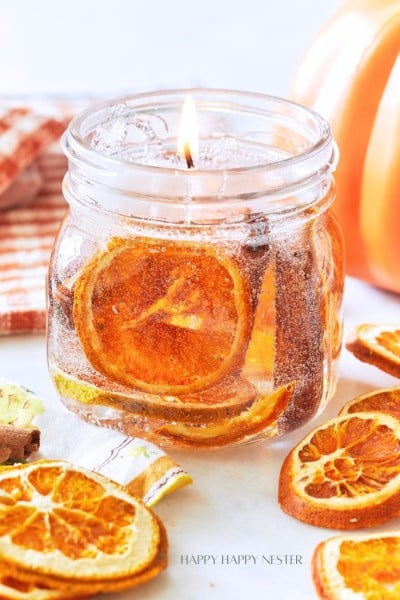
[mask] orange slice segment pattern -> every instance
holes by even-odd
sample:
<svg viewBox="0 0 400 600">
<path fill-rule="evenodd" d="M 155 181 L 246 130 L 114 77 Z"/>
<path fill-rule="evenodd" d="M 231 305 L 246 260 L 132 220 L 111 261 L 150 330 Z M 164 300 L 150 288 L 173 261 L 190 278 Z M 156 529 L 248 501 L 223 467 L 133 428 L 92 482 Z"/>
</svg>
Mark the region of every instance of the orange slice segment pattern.
<svg viewBox="0 0 400 600">
<path fill-rule="evenodd" d="M 151 563 L 157 554 L 159 542 L 159 526 L 154 516 L 142 502 L 132 496 L 122 487 L 104 477 L 62 461 L 40 461 L 0 472 L 0 497 L 6 498 L 6 502 L 0 502 L 0 558 L 17 567 L 33 569 L 37 572 L 74 580 L 103 579 L 133 576 Z M 14 484 L 18 503 L 7 501 L 13 494 Z"/>
<path fill-rule="evenodd" d="M 205 389 L 242 367 L 252 326 L 251 290 L 233 258 L 227 256 L 220 250 L 205 244 L 194 244 L 138 238 L 136 239 L 113 239 L 105 252 L 94 257 L 75 284 L 73 320 L 87 358 L 96 369 L 114 381 L 152 393 L 186 394 Z"/>
<path fill-rule="evenodd" d="M 279 485 L 279 502 L 284 511 L 300 520 L 319 526 L 337 529 L 352 529 L 377 525 L 385 522 L 399 513 L 400 507 L 400 421 L 389 414 L 373 412 L 367 412 L 351 415 L 345 415 L 329 421 L 313 431 L 291 451 L 282 466 Z"/>
<path fill-rule="evenodd" d="M 396 377 L 400 377 L 400 325 L 386 325 L 364 324 L 356 328 L 354 332 L 350 335 L 346 343 L 346 348 L 356 356 L 360 360 L 371 364 Z"/>
<path fill-rule="evenodd" d="M 157 554 L 154 560 L 146 567 L 133 575 L 120 578 L 103 579 L 97 578 L 77 579 L 57 577 L 52 574 L 45 574 L 19 567 L 9 562 L 0 562 L 0 598 L 5 598 L 13 600 L 51 600 L 71 598 L 82 599 L 95 594 L 122 591 L 148 581 L 160 573 L 167 565 L 167 555 L 168 543 L 165 529 L 161 521 L 157 520 L 159 526 L 160 540 Z"/>
<path fill-rule="evenodd" d="M 354 536 L 341 536 L 329 539 L 319 544 L 314 553 L 312 563 L 313 578 L 319 597 L 325 600 L 340 600 L 344 598 L 364 598 L 368 600 L 397 600 L 400 596 L 400 531 L 388 531 L 379 533 Z"/>
</svg>

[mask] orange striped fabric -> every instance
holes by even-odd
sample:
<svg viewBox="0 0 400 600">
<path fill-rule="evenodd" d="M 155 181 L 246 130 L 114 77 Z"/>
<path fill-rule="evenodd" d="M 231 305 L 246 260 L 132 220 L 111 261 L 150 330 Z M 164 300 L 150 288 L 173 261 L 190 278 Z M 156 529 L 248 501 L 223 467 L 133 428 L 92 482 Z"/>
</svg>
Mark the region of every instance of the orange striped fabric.
<svg viewBox="0 0 400 600">
<path fill-rule="evenodd" d="M 43 96 L 10 97 L 4 96 L 0 98 L 0 335 L 27 332 L 44 332 L 46 322 L 46 277 L 53 242 L 67 207 L 61 191 L 62 180 L 67 168 L 67 161 L 60 148 L 59 139 L 71 118 L 97 98 L 88 96 L 76 97 Z"/>
<path fill-rule="evenodd" d="M 55 148 L 42 155 L 36 162 L 41 177 L 41 188 L 33 202 L 27 205 L 21 204 L 15 207 L 0 211 L 0 334 L 10 334 L 26 332 L 41 332 L 45 330 L 46 318 L 46 276 L 53 242 L 67 207 L 61 191 L 62 178 L 68 165 L 59 148 Z"/>
<path fill-rule="evenodd" d="M 61 135 L 65 127 L 63 122 L 52 117 L 39 115 L 29 108 L 7 108 L 0 112 L 0 194 L 6 190 L 10 184 L 36 157 L 42 151 Z"/>
</svg>

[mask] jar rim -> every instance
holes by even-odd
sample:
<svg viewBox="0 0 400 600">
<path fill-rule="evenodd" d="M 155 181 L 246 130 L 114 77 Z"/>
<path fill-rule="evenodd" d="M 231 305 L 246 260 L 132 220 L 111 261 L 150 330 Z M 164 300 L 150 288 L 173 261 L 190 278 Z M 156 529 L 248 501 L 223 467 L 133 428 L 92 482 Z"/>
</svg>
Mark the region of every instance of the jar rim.
<svg viewBox="0 0 400 600">
<path fill-rule="evenodd" d="M 333 143 L 330 125 L 321 115 L 312 109 L 286 98 L 257 92 L 252 92 L 219 88 L 176 88 L 114 97 L 105 101 L 96 103 L 85 109 L 73 118 L 67 130 L 64 135 L 63 146 L 68 157 L 69 150 L 67 136 L 72 136 L 76 151 L 79 146 L 83 152 L 90 152 L 94 156 L 98 155 L 106 164 L 123 165 L 129 165 L 133 168 L 148 171 L 160 172 L 173 174 L 177 171 L 176 167 L 170 167 L 155 165 L 151 165 L 106 155 L 96 150 L 82 137 L 81 130 L 84 123 L 95 111 L 99 113 L 120 104 L 127 104 L 149 98 L 156 100 L 171 95 L 178 95 L 183 97 L 189 94 L 198 97 L 210 93 L 214 95 L 239 98 L 243 100 L 255 99 L 262 102 L 267 101 L 282 106 L 289 107 L 312 118 L 319 129 L 320 134 L 319 139 L 307 149 L 292 156 L 275 161 L 270 161 L 249 166 L 229 167 L 222 169 L 231 173 L 249 173 L 265 170 L 272 170 L 278 167 L 295 166 L 306 159 L 311 159 Z M 198 168 L 184 170 L 186 177 L 209 176 L 211 170 Z M 333 171 L 337 162 L 333 162 L 332 169 Z"/>
<path fill-rule="evenodd" d="M 253 100 L 272 103 L 275 107 L 282 106 L 296 110 L 298 114 L 308 115 L 313 120 L 320 133 L 319 138 L 306 150 L 292 156 L 275 161 L 270 161 L 250 166 L 224 168 L 225 171 L 234 172 L 252 172 L 265 169 L 271 170 L 280 165 L 293 165 L 306 159 L 310 159 L 332 143 L 331 131 L 328 122 L 318 113 L 311 109 L 286 98 L 255 92 L 214 88 L 191 88 L 183 89 L 176 88 L 150 92 L 145 92 L 113 98 L 90 106 L 77 115 L 71 122 L 67 131 L 77 145 L 81 146 L 82 150 L 91 152 L 94 156 L 97 155 L 110 164 L 117 164 L 130 165 L 135 168 L 156 172 L 175 173 L 177 168 L 153 165 L 148 165 L 133 161 L 127 161 L 117 157 L 107 156 L 99 152 L 88 143 L 83 137 L 81 131 L 85 121 L 95 112 L 100 112 L 121 104 L 128 104 L 151 98 L 155 101 L 170 96 L 179 96 L 183 97 L 189 94 L 200 99 L 204 95 L 211 94 L 222 98 L 235 98 L 245 101 Z M 209 175 L 210 171 L 205 169 L 186 170 L 185 174 L 190 177 L 198 175 Z M 64 138 L 64 147 L 68 155 L 67 140 Z"/>
<path fill-rule="evenodd" d="M 175 210 L 177 218 L 186 215 L 189 198 L 192 211 L 202 212 L 204 206 L 232 206 L 234 211 L 239 204 L 251 213 L 260 212 L 279 215 L 287 214 L 289 198 L 294 202 L 295 213 L 315 203 L 315 196 L 320 197 L 322 192 L 314 192 L 317 187 L 323 185 L 325 190 L 337 163 L 338 154 L 328 122 L 316 112 L 290 100 L 260 93 L 208 88 L 166 89 L 166 90 L 122 96 L 89 107 L 73 119 L 63 137 L 63 149 L 69 160 L 69 171 L 64 189 L 66 197 L 92 206 L 96 204 L 127 216 L 135 214 L 135 205 L 143 215 L 143 203 L 165 205 L 160 214 Z M 184 100 L 188 94 L 192 95 L 204 127 L 203 136 L 229 136 L 233 130 L 232 136 L 242 142 L 265 148 L 274 156 L 286 156 L 277 160 L 268 160 L 251 165 L 205 169 L 189 169 L 145 164 L 108 155 L 93 148 L 90 136 L 100 124 L 114 123 L 113 119 L 153 115 L 165 117 L 174 133 Z"/>
</svg>

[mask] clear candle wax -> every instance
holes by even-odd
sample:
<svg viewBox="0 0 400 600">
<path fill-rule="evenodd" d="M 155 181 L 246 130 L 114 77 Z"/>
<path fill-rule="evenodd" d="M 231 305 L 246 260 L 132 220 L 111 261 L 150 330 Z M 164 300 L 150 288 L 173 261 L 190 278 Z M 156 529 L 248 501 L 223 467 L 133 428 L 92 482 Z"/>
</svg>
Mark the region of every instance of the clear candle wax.
<svg viewBox="0 0 400 600">
<path fill-rule="evenodd" d="M 170 91 L 133 96 L 90 108 L 72 122 L 64 138 L 64 147 L 70 163 L 63 190 L 71 208 L 55 244 L 49 278 L 48 360 L 50 372 L 63 403 L 87 420 L 150 439 L 159 444 L 198 448 L 211 448 L 271 438 L 298 427 L 318 413 L 332 393 L 335 385 L 335 367 L 341 347 L 341 306 L 343 287 L 343 253 L 341 233 L 329 209 L 334 198 L 333 173 L 336 157 L 329 127 L 320 116 L 288 101 L 261 95 L 213 90 L 190 90 L 196 104 L 198 143 L 187 142 L 185 152 L 179 151 L 179 119 L 187 91 Z"/>
</svg>

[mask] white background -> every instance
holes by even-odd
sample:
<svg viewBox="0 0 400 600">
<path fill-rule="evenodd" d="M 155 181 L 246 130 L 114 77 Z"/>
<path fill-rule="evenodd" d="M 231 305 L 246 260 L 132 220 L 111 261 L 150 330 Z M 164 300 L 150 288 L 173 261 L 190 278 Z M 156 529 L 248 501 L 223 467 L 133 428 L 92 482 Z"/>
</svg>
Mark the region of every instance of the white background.
<svg viewBox="0 0 400 600">
<path fill-rule="evenodd" d="M 97 92 L 144 91 L 164 87 L 208 86 L 271 93 L 277 95 L 286 95 L 291 77 L 302 54 L 322 22 L 341 4 L 338 0 L 51 0 L 0 0 L 0 92 L 72 92 L 76 91 Z"/>
<path fill-rule="evenodd" d="M 162 87 L 206 86 L 237 89 L 286 95 L 297 64 L 318 28 L 340 4 L 339 0 L 249 0 L 240 2 L 233 0 L 168 0 L 160 1 L 96 0 L 0 0 L 0 94 L 40 93 L 90 93 L 112 95 L 122 92 L 153 90 Z M 195 484 L 168 497 L 156 509 L 166 524 L 170 541 L 170 567 L 166 573 L 138 590 L 108 597 L 122 600 L 232 600 L 276 598 L 280 600 L 313 600 L 315 596 L 310 574 L 310 561 L 315 544 L 335 533 L 302 524 L 282 513 L 276 501 L 277 480 L 281 463 L 288 450 L 305 432 L 300 431 L 277 443 L 211 453 L 176 452 L 172 453 L 194 477 Z M 9 377 L 37 391 L 45 399 L 47 410 L 40 423 L 43 433 L 42 451 L 45 456 L 59 456 L 71 441 L 78 421 L 60 405 L 47 373 L 44 335 L 0 338 L 0 376 Z M 345 332 L 360 322 L 398 319 L 400 298 L 374 289 L 355 280 L 348 280 L 345 297 Z M 340 379 L 337 394 L 319 420 L 335 415 L 344 402 L 362 392 L 395 384 L 396 380 L 367 365 L 361 364 L 344 350 L 340 366 Z M 301 554 L 303 564 L 298 566 L 186 566 L 181 564 L 181 555 L 198 554 Z M 88 435 L 95 435 L 95 430 L 87 426 Z"/>
</svg>

